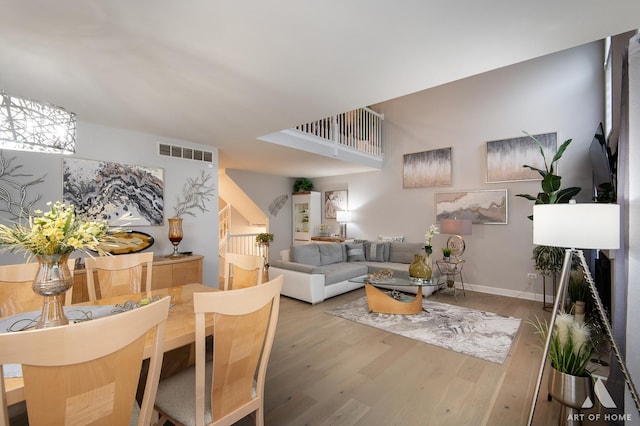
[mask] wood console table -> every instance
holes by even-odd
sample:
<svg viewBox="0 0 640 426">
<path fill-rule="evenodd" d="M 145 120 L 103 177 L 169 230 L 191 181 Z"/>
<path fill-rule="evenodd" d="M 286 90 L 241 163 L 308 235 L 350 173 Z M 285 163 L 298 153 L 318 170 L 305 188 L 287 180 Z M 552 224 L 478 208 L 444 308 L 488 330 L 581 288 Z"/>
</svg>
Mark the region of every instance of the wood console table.
<svg viewBox="0 0 640 426">
<path fill-rule="evenodd" d="M 153 264 L 152 289 L 160 289 L 192 283 L 199 283 L 203 282 L 203 256 L 199 255 L 181 255 L 176 257 L 168 256 L 155 256 Z M 78 268 L 74 270 L 73 303 L 87 302 L 89 300 L 87 289 L 86 271 L 82 268 Z M 146 274 L 146 267 L 143 267 L 143 277 L 142 282 L 144 282 Z"/>
<path fill-rule="evenodd" d="M 311 241 L 318 242 L 343 242 L 346 240 L 345 239 L 337 237 L 311 237 Z"/>
</svg>

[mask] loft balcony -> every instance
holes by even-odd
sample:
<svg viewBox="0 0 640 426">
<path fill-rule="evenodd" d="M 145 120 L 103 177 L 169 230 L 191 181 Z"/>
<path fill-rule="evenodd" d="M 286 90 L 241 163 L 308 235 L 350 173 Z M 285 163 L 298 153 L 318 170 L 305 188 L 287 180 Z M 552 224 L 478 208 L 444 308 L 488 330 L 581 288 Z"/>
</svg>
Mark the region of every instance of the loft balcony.
<svg viewBox="0 0 640 426">
<path fill-rule="evenodd" d="M 362 108 L 328 117 L 260 137 L 261 140 L 317 154 L 367 166 L 376 169 L 381 169 L 383 156 L 382 145 L 382 123 L 384 116 L 368 108 Z"/>
</svg>

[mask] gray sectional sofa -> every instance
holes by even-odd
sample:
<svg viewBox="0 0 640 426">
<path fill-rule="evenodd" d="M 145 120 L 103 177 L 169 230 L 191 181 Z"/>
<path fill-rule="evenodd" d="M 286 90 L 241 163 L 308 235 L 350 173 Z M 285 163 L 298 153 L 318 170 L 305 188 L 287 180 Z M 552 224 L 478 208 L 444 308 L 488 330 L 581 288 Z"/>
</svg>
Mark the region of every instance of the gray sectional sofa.
<svg viewBox="0 0 640 426">
<path fill-rule="evenodd" d="M 424 245 L 419 243 L 367 241 L 357 241 L 345 243 L 313 243 L 294 246 L 282 252 L 282 260 L 271 260 L 269 274 L 271 278 L 281 275 L 285 276 L 281 294 L 313 304 L 321 302 L 328 298 L 362 287 L 364 283 L 352 282 L 348 280 L 389 268 L 394 271 L 394 277 L 409 278 L 408 269 L 416 253 L 424 253 Z M 402 287 L 401 290 L 416 292 L 417 287 Z M 430 294 L 429 288 L 423 288 L 423 296 Z"/>
</svg>

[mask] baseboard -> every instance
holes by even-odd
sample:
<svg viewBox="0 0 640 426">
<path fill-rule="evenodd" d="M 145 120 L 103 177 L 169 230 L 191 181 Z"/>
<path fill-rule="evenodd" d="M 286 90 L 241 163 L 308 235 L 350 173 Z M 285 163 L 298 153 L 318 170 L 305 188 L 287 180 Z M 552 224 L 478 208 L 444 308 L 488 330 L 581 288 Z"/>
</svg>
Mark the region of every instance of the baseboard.
<svg viewBox="0 0 640 426">
<path fill-rule="evenodd" d="M 499 288 L 480 285 L 465 283 L 465 289 L 472 291 L 491 294 L 522 299 L 535 301 L 542 303 L 543 301 L 542 293 L 534 293 L 526 291 L 521 291 Z M 460 283 L 457 282 L 456 285 L 460 287 Z"/>
</svg>

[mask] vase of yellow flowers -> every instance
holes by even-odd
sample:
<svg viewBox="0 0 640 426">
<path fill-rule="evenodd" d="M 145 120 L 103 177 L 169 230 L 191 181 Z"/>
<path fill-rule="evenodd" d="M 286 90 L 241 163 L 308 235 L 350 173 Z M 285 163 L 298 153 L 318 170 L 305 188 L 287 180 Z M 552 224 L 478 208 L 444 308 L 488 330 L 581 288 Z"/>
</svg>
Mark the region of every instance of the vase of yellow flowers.
<svg viewBox="0 0 640 426">
<path fill-rule="evenodd" d="M 43 296 L 43 307 L 41 316 L 36 327 L 42 328 L 69 324 L 63 310 L 63 295 L 74 283 L 67 261 L 74 250 L 81 250 L 91 255 L 90 251 L 97 252 L 101 255 L 107 254 L 100 245 L 109 241 L 116 229 L 110 229 L 106 222 L 83 221 L 76 216 L 74 206 L 59 202 L 46 204 L 50 209 L 45 212 L 38 210 L 25 224 L 17 223 L 10 227 L 0 224 L 0 251 L 24 252 L 28 261 L 35 257 L 40 265 L 31 287 L 36 294 Z"/>
</svg>

